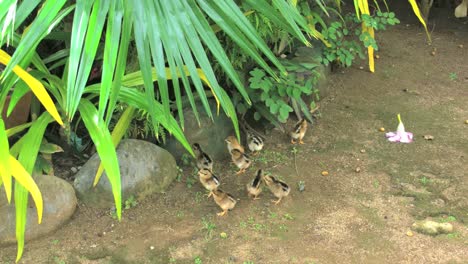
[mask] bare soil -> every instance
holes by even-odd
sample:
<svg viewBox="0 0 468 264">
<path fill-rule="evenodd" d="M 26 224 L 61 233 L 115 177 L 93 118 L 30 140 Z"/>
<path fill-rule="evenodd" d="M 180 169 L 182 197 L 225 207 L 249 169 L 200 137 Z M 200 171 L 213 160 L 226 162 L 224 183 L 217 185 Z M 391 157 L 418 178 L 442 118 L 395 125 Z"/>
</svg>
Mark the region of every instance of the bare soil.
<svg viewBox="0 0 468 264">
<path fill-rule="evenodd" d="M 215 216 L 219 209 L 212 200 L 205 197 L 203 188 L 193 179 L 192 167 L 184 167 L 184 176 L 164 194 L 155 195 L 124 211 L 122 222 L 112 219 L 110 210 L 99 210 L 80 205 L 72 220 L 62 228 L 49 236 L 27 243 L 21 263 L 326 263 L 468 263 L 468 124 L 463 123 L 468 119 L 468 26 L 459 21 L 434 29 L 432 46 L 426 45 L 424 32 L 413 19 L 401 25 L 377 35 L 380 46 L 374 75 L 366 71 L 366 61 L 358 62 L 351 68 L 340 69 L 330 77 L 330 95 L 321 102 L 321 117 L 308 131 L 305 139 L 306 145 L 292 146 L 286 136 L 274 130 L 268 135 L 266 148 L 245 175 L 234 176 L 235 169 L 227 161 L 217 161 L 215 168 L 223 183 L 222 187 L 239 199 L 236 208 L 224 217 Z M 286 181 L 292 188 L 291 194 L 276 206 L 271 203 L 272 195 L 266 190 L 260 195 L 261 200 L 251 201 L 246 196 L 245 185 L 253 176 L 257 168 L 262 168 Z M 424 235 L 413 231 L 412 237 L 407 234 L 415 220 L 427 218 L 442 222 L 450 221 L 454 226 L 454 233 L 435 236 Z M 394 131 L 397 125 L 396 113 L 401 113 L 406 129 L 414 133 L 415 141 L 410 144 L 389 143 L 379 128 Z M 0 263 L 14 263 L 16 246 L 1 248 Z M 305 190 L 300 192 L 297 185 L 302 180 L 305 184 Z M 432 135 L 434 140 L 424 140 L 423 135 Z M 328 176 L 322 176 L 321 171 L 329 171 Z"/>
</svg>

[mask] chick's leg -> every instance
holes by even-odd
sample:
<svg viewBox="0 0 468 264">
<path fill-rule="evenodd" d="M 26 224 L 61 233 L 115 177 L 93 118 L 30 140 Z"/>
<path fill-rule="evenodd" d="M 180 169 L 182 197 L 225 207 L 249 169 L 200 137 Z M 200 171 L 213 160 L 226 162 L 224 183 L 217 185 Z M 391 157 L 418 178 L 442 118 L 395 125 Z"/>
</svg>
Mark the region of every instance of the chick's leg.
<svg viewBox="0 0 468 264">
<path fill-rule="evenodd" d="M 295 144 L 297 143 L 293 140 L 295 139 L 291 139 L 291 144 Z"/>
<path fill-rule="evenodd" d="M 213 191 L 211 191 L 207 194 L 207 198 L 209 198 L 213 195 Z"/>
<path fill-rule="evenodd" d="M 218 216 L 224 216 L 227 212 L 227 210 L 225 210 L 222 212 L 217 213 Z"/>
<path fill-rule="evenodd" d="M 241 169 L 235 174 L 238 175 L 245 173 L 245 169 Z"/>
<path fill-rule="evenodd" d="M 274 201 L 274 204 L 277 205 L 279 204 L 282 199 L 283 198 L 280 198 L 276 201 Z"/>
<path fill-rule="evenodd" d="M 305 144 L 302 139 L 299 141 L 299 144 Z"/>
</svg>

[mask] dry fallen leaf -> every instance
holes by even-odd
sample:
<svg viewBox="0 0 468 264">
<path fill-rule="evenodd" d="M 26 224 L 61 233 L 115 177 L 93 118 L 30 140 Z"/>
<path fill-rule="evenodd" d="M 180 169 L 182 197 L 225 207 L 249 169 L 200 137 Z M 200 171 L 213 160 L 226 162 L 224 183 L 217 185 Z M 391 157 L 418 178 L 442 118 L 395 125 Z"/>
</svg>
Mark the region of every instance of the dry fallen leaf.
<svg viewBox="0 0 468 264">
<path fill-rule="evenodd" d="M 355 170 L 356 173 L 359 173 L 361 170 L 360 166 L 359 168 L 358 166 Z"/>
<path fill-rule="evenodd" d="M 361 149 L 360 151 L 361 153 L 365 153 L 367 151 L 365 149 Z"/>
<path fill-rule="evenodd" d="M 468 118 L 466 121 L 465 119 L 465 124 L 468 124 Z"/>
<path fill-rule="evenodd" d="M 379 128 L 380 133 L 381 132 L 385 132 L 385 128 L 384 127 L 380 127 L 382 128 Z"/>
<path fill-rule="evenodd" d="M 414 235 L 412 231 L 407 231 L 406 234 L 408 237 L 412 237 Z"/>
<path fill-rule="evenodd" d="M 323 176 L 328 176 L 329 175 L 328 171 L 322 171 L 321 174 Z"/>
</svg>

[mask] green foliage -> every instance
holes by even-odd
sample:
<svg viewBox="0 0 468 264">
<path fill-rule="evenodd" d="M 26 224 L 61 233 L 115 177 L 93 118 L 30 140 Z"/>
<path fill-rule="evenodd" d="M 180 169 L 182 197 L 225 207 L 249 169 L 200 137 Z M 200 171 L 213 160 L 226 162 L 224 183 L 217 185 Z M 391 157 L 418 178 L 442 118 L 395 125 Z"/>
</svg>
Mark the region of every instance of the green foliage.
<svg viewBox="0 0 468 264">
<path fill-rule="evenodd" d="M 206 231 L 205 235 L 205 239 L 211 239 L 213 234 L 214 229 L 216 229 L 216 224 L 215 224 L 205 217 L 203 217 L 202 220 L 202 230 L 204 230 Z"/>
<path fill-rule="evenodd" d="M 255 67 L 250 73 L 249 84 L 249 94 L 252 100 L 252 107 L 238 100 L 237 107 L 238 112 L 242 114 L 246 113 L 248 109 L 253 108 L 254 112 L 254 118 L 258 120 L 263 117 L 269 120 L 273 123 L 277 121 L 284 123 L 288 120 L 290 114 L 294 111 L 301 111 L 307 117 L 311 118 L 308 107 L 304 101 L 304 96 L 313 96 L 313 99 L 319 99 L 318 91 L 315 87 L 317 81 L 318 73 L 313 69 L 319 65 L 308 63 L 302 63 L 296 64 L 289 62 L 283 62 L 289 74 L 282 77 L 278 80 L 266 74 L 264 70 Z"/>
<path fill-rule="evenodd" d="M 426 185 L 431 182 L 431 179 L 428 178 L 424 176 L 424 178 L 423 176 L 420 180 L 420 182 L 422 185 Z"/>
<path fill-rule="evenodd" d="M 443 223 L 452 222 L 456 222 L 457 220 L 455 216 L 451 215 L 450 215 L 446 217 L 440 217 L 438 220 L 438 222 Z"/>
<path fill-rule="evenodd" d="M 450 72 L 452 73 L 449 73 L 449 79 L 452 81 L 456 81 L 458 79 L 458 75 L 454 72 Z"/>
<path fill-rule="evenodd" d="M 48 175 L 53 175 L 52 154 L 59 152 L 63 152 L 63 149 L 59 146 L 55 144 L 50 143 L 43 139 L 39 151 L 40 155 L 38 155 L 34 168 L 34 172 L 37 174 L 41 174 L 44 173 Z"/>
<path fill-rule="evenodd" d="M 138 205 L 138 203 L 134 196 L 132 195 L 125 200 L 125 204 L 124 208 L 127 210 L 134 207 Z"/>
<path fill-rule="evenodd" d="M 363 47 L 372 47 L 376 50 L 378 50 L 377 44 L 374 38 L 367 32 L 363 32 L 361 29 L 361 21 L 357 18 L 355 14 L 347 14 L 343 20 L 333 22 L 327 27 L 322 30 L 322 34 L 331 46 L 324 49 L 322 61 L 327 66 L 330 62 L 337 61 L 341 66 L 350 67 L 354 60 L 358 55 L 362 60 L 364 57 Z M 382 12 L 378 11 L 374 17 L 364 14 L 360 17 L 366 26 L 371 27 L 375 30 L 385 30 L 388 25 L 395 25 L 400 23 L 393 12 Z M 360 45 L 357 41 L 357 38 L 361 43 Z"/>
<path fill-rule="evenodd" d="M 202 264 L 203 263 L 201 258 L 198 256 L 196 258 L 195 256 L 194 263 L 195 264 Z"/>
<path fill-rule="evenodd" d="M 291 214 L 287 213 L 283 215 L 283 218 L 286 220 L 294 220 L 294 218 Z"/>
</svg>

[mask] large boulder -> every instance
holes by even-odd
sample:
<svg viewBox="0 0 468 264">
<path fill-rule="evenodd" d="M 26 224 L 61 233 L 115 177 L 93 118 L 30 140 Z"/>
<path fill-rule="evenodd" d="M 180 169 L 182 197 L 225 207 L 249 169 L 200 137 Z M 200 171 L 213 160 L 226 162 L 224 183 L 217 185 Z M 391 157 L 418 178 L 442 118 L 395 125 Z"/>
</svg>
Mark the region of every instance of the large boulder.
<svg viewBox="0 0 468 264">
<path fill-rule="evenodd" d="M 121 176 L 121 186 L 123 202 L 131 196 L 138 199 L 142 199 L 153 193 L 165 191 L 177 176 L 178 171 L 174 157 L 167 151 L 152 143 L 145 141 L 133 139 L 122 140 L 117 149 L 117 153 Z M 75 176 L 74 186 L 78 197 L 83 203 L 97 207 L 110 207 L 114 205 L 114 200 L 110 183 L 104 171 L 103 175 L 96 187 L 92 187 L 96 172 L 100 162 L 99 156 L 95 154 L 86 162 Z"/>
<path fill-rule="evenodd" d="M 210 101 L 211 110 L 214 117 L 212 121 L 206 114 L 202 105 L 201 104 L 197 105 L 197 109 L 199 110 L 200 124 L 198 124 L 192 109 L 188 109 L 184 110 L 184 132 L 187 139 L 190 144 L 199 143 L 204 151 L 216 160 L 220 160 L 231 157 L 229 156 L 224 139 L 230 135 L 235 135 L 233 124 L 231 119 L 225 115 L 221 108 L 219 116 L 216 113 L 216 102 Z M 180 159 L 184 153 L 188 153 L 176 139 L 172 137 L 173 138 L 168 138 L 165 148 L 173 154 L 176 159 L 180 160 Z"/>
<path fill-rule="evenodd" d="M 64 180 L 54 176 L 46 175 L 42 175 L 35 178 L 36 183 L 41 191 L 44 205 L 42 224 L 38 225 L 36 208 L 31 198 L 27 210 L 27 219 L 25 237 L 26 241 L 42 236 L 59 228 L 71 218 L 77 206 L 77 200 L 72 185 Z M 16 243 L 15 228 L 15 208 L 13 203 L 8 205 L 3 186 L 0 190 L 0 245 L 6 245 Z"/>
</svg>

